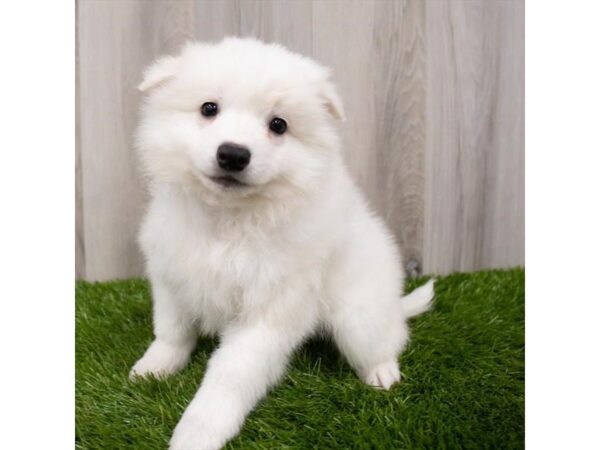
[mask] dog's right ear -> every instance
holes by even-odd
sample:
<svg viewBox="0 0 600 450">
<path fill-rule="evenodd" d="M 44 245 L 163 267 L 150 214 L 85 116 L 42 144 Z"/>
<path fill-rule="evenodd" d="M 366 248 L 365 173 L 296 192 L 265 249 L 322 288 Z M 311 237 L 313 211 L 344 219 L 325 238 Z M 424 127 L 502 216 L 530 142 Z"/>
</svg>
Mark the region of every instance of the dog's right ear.
<svg viewBox="0 0 600 450">
<path fill-rule="evenodd" d="M 342 122 L 346 120 L 343 104 L 337 90 L 334 85 L 331 81 L 326 81 L 323 85 L 321 95 L 323 99 L 326 109 L 331 116 L 335 119 Z"/>
<path fill-rule="evenodd" d="M 175 76 L 179 62 L 179 57 L 165 56 L 158 59 L 150 66 L 145 71 L 143 81 L 138 87 L 141 92 L 145 92 L 167 81 Z"/>
</svg>

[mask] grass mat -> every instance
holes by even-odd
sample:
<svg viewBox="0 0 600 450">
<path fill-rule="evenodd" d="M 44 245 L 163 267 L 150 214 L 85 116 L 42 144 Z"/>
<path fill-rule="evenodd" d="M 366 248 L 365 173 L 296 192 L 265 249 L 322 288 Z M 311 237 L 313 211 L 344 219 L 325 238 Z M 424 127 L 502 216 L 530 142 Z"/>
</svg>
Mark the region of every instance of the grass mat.
<svg viewBox="0 0 600 450">
<path fill-rule="evenodd" d="M 249 416 L 240 435 L 228 444 L 227 449 L 303 449 L 524 448 L 524 269 L 511 269 L 459 274 L 438 278 L 434 310 L 410 321 L 413 338 L 400 359 L 403 380 L 388 392 L 375 390 L 361 383 L 330 341 L 312 339 L 295 354 L 285 378 Z M 167 380 L 128 381 L 128 372 L 135 361 L 142 355 L 152 338 L 149 284 L 145 280 L 133 279 L 106 283 L 76 282 L 76 449 L 165 449 L 174 426 L 199 385 L 209 356 L 218 343 L 213 339 L 201 339 L 189 367 Z M 423 278 L 408 281 L 407 290 L 411 290 L 427 280 Z"/>
</svg>

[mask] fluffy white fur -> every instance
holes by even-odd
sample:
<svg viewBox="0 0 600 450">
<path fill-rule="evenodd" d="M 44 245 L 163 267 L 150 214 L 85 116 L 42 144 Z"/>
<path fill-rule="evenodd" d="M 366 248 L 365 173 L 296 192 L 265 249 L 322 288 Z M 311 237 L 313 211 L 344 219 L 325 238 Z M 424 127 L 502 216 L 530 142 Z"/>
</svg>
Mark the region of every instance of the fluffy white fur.
<svg viewBox="0 0 600 450">
<path fill-rule="evenodd" d="M 162 58 L 149 68 L 139 89 L 147 93 L 138 134 L 138 150 L 152 198 L 139 236 L 153 290 L 155 340 L 132 369 L 131 376 L 168 375 L 186 366 L 199 334 L 218 335 L 221 343 L 210 359 L 202 384 L 174 431 L 169 447 L 178 450 L 218 449 L 238 433 L 247 414 L 282 376 L 291 354 L 308 336 L 320 330 L 329 333 L 360 378 L 372 386 L 387 389 L 401 378 L 397 360 L 408 339 L 407 318 L 427 310 L 434 293 L 432 282 L 402 298 L 404 276 L 399 251 L 387 227 L 371 211 L 344 166 L 336 126 L 345 114 L 327 70 L 313 61 L 280 47 L 249 39 L 229 38 L 216 45 L 189 43 L 179 56 Z M 225 187 L 210 178 L 222 174 L 216 160 L 217 147 L 227 141 L 247 146 L 251 152 L 251 163 L 237 178 L 246 185 Z M 268 129 L 274 115 L 287 121 L 288 131 L 278 136 Z M 208 119 L 200 114 L 199 107 L 209 101 L 219 104 L 219 115 Z"/>
</svg>

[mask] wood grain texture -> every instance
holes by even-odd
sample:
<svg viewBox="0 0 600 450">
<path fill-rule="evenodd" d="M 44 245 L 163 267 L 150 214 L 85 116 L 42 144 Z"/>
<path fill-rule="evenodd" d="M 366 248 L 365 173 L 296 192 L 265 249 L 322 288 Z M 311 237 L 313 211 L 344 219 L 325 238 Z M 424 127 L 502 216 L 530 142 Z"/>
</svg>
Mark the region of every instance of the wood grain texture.
<svg viewBox="0 0 600 450">
<path fill-rule="evenodd" d="M 79 70 L 80 94 L 81 168 L 86 278 L 94 280 L 138 276 L 143 273 L 142 259 L 136 241 L 136 236 L 146 199 L 136 168 L 136 161 L 133 154 L 132 137 L 136 125 L 139 96 L 136 87 L 140 80 L 143 69 L 157 54 L 173 52 L 183 41 L 193 35 L 193 3 L 185 1 L 142 2 L 138 1 L 101 1 L 83 0 L 78 3 L 79 39 Z"/>
<path fill-rule="evenodd" d="M 227 36 L 232 36 L 239 35 L 240 21 L 239 0 L 195 0 L 195 39 L 205 41 L 218 41 Z"/>
<path fill-rule="evenodd" d="M 310 56 L 312 52 L 312 3 L 308 1 L 251 0 L 242 0 L 239 2 L 240 36 L 246 36 L 255 37 L 267 42 L 275 42 L 281 44 L 294 51 Z"/>
<path fill-rule="evenodd" d="M 426 184 L 424 246 L 424 265 L 427 272 L 447 273 L 451 271 L 524 264 L 524 109 L 524 52 L 523 2 L 519 0 L 501 1 L 438 2 L 434 0 L 426 2 L 427 54 L 426 162 L 425 167 Z"/>
<path fill-rule="evenodd" d="M 79 39 L 79 21 L 75 20 L 76 29 L 75 56 L 75 78 L 76 82 L 75 87 L 75 275 L 77 279 L 86 279 L 85 260 L 84 228 L 82 170 L 81 167 L 81 133 L 80 118 L 81 114 L 80 99 L 79 64 L 79 51 L 78 47 Z M 76 16 L 77 18 L 78 3 L 76 3 Z"/>
<path fill-rule="evenodd" d="M 365 192 L 370 203 L 384 218 L 393 231 L 403 250 L 405 264 L 409 266 L 411 274 L 417 275 L 421 269 L 424 183 L 423 178 L 425 92 L 424 3 L 417 1 L 374 2 L 340 2 L 315 2 L 313 6 L 313 51 L 316 58 L 334 68 L 334 77 L 348 110 L 348 121 L 343 127 L 345 153 L 348 166 Z M 349 23 L 356 24 L 348 34 L 347 29 Z"/>
<path fill-rule="evenodd" d="M 379 4 L 375 18 L 376 24 L 372 67 L 377 67 L 374 95 L 376 116 L 372 150 L 377 162 L 376 170 L 373 174 L 378 192 L 373 200 L 394 232 L 401 246 L 407 271 L 413 276 L 420 274 L 422 269 L 424 182 L 425 117 L 425 29 L 424 3 L 419 1 L 398 1 L 388 5 Z"/>
<path fill-rule="evenodd" d="M 524 263 L 524 13 L 523 0 L 426 0 L 286 0 L 81 0 L 77 1 L 76 183 L 76 276 L 93 280 L 141 275 L 144 270 L 135 237 L 147 199 L 137 170 L 131 143 L 141 95 L 136 90 L 144 68 L 159 55 L 177 52 L 186 39 L 217 41 L 228 35 L 252 36 L 279 43 L 314 58 L 333 69 L 333 76 L 344 102 L 348 119 L 341 127 L 347 166 L 375 209 L 385 218 L 401 245 L 412 275 L 420 271 L 441 273 Z"/>
<path fill-rule="evenodd" d="M 373 148 L 373 131 L 375 127 L 375 103 L 373 99 L 373 93 L 375 86 L 374 71 L 371 67 L 375 22 L 375 3 L 352 0 L 336 0 L 324 2 L 318 1 L 313 2 L 313 55 L 315 59 L 331 68 L 333 72 L 333 77 L 345 107 L 347 119 L 341 129 L 346 161 L 351 173 L 370 199 L 376 198 L 377 190 L 376 180 L 372 175 L 376 170 L 376 161 L 371 152 Z"/>
</svg>

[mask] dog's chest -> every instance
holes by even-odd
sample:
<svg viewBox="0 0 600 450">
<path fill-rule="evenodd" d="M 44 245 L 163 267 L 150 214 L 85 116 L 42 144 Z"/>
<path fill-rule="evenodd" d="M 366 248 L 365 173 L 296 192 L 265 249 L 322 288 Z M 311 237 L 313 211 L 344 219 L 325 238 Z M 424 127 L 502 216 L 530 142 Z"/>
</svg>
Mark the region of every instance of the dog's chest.
<svg viewBox="0 0 600 450">
<path fill-rule="evenodd" d="M 269 286 L 275 286 L 289 274 L 294 272 L 294 266 L 298 261 L 294 246 L 285 238 L 285 234 L 267 234 L 260 230 L 234 225 L 218 228 L 209 228 L 204 224 L 187 220 L 183 216 L 172 215 L 153 218 L 150 215 L 142 231 L 141 242 L 147 257 L 150 272 L 163 280 L 175 291 L 180 293 L 179 298 L 193 308 L 205 311 L 216 308 L 224 315 L 236 314 L 244 306 L 244 302 L 249 292 L 269 290 Z"/>
</svg>

